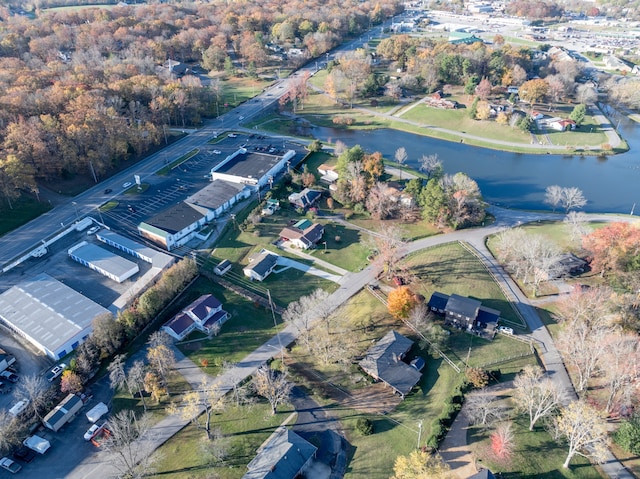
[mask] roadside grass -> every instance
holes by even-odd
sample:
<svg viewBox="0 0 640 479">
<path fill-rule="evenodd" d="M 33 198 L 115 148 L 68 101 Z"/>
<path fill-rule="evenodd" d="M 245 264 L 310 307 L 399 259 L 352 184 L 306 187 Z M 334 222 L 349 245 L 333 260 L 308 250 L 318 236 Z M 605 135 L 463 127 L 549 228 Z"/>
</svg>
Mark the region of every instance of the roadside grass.
<svg viewBox="0 0 640 479">
<path fill-rule="evenodd" d="M 491 341 L 463 332 L 455 331 L 448 337 L 447 348 L 444 352 L 449 355 L 452 351 L 453 355 L 449 357 L 462 368 L 467 360 L 470 367 L 479 367 L 489 370 L 502 370 L 502 364 L 508 365 L 510 357 L 518 361 L 518 366 L 523 360 L 527 364 L 538 364 L 528 344 L 499 334 Z M 504 373 L 512 373 L 511 369 Z"/>
<path fill-rule="evenodd" d="M 244 298 L 201 276 L 181 297 L 174 310 L 178 311 L 203 294 L 212 294 L 223 303 L 223 309 L 230 313 L 231 317 L 222 327 L 219 334 L 209 339 L 197 339 L 191 342 L 192 336 L 187 337 L 185 341 L 178 343 L 179 349 L 206 373 L 214 376 L 220 373 L 225 362 L 238 362 L 277 333 L 282 325 L 278 317 L 278 329 L 275 328 L 271 311 Z"/>
<path fill-rule="evenodd" d="M 432 224 L 424 220 L 420 220 L 413 222 L 406 222 L 398 220 L 386 220 L 382 222 L 375 220 L 370 217 L 362 215 L 353 215 L 348 221 L 353 224 L 370 231 L 379 232 L 381 229 L 381 225 L 385 225 L 394 224 L 400 228 L 402 235 L 403 241 L 414 241 L 423 238 L 436 235 L 442 232 Z"/>
<path fill-rule="evenodd" d="M 521 321 L 495 281 L 480 261 L 471 253 L 458 243 L 450 243 L 420 251 L 409 256 L 404 260 L 418 279 L 414 292 L 422 294 L 427 300 L 433 292 L 437 291 L 447 294 L 457 294 L 474 298 L 481 301 L 483 305 L 501 311 L 501 318 L 520 325 Z"/>
<path fill-rule="evenodd" d="M 128 188 L 125 192 L 124 190 L 124 194 L 129 195 L 135 195 L 144 193 L 149 187 L 150 185 L 147 183 L 143 183 L 140 185 L 135 185 L 130 188 Z"/>
<path fill-rule="evenodd" d="M 536 478 L 545 479 L 598 479 L 602 477 L 595 467 L 590 464 L 588 460 L 580 456 L 574 456 L 569 469 L 563 469 L 562 465 L 568 451 L 567 447 L 558 445 L 544 428 L 537 425 L 534 431 L 528 431 L 528 419 L 523 416 L 516 416 L 513 421 L 513 430 L 516 447 L 510 465 L 503 465 L 491 460 L 490 441 L 489 436 L 492 430 L 485 430 L 474 425 L 468 429 L 467 436 L 468 442 L 471 446 L 474 453 L 482 464 L 493 472 L 499 472 L 504 479 Z"/>
<path fill-rule="evenodd" d="M 160 176 L 165 176 L 171 172 L 175 168 L 186 161 L 198 154 L 200 150 L 196 148 L 181 156 L 164 167 L 155 173 Z"/>
<path fill-rule="evenodd" d="M 246 466 L 255 456 L 258 448 L 291 413 L 290 405 L 280 406 L 277 415 L 272 415 L 268 402 L 261 400 L 255 404 L 240 406 L 228 405 L 224 411 L 214 414 L 212 418 L 212 428 L 220 428 L 223 438 L 211 442 L 207 441 L 205 432 L 190 424 L 171 438 L 156 451 L 155 456 L 157 462 L 155 467 L 154 476 L 170 479 L 205 479 L 213 477 L 224 479 L 240 479 L 247 471 Z M 228 455 L 220 462 L 214 461 L 209 448 L 219 442 L 223 443 Z"/>
<path fill-rule="evenodd" d="M 119 205 L 119 201 L 115 200 L 111 200 L 103 204 L 98 208 L 100 212 L 107 212 L 115 208 Z"/>
<path fill-rule="evenodd" d="M 12 202 L 12 208 L 5 202 L 0 203 L 0 236 L 12 231 L 44 213 L 50 210 L 51 206 L 47 203 L 38 201 L 34 198 L 24 195 Z"/>
<path fill-rule="evenodd" d="M 219 107 L 221 115 L 259 94 L 265 88 L 271 85 L 271 81 L 262 80 L 259 78 L 252 78 L 244 76 L 225 77 L 222 81 L 222 95 Z M 224 103 L 229 106 L 224 107 Z"/>
</svg>

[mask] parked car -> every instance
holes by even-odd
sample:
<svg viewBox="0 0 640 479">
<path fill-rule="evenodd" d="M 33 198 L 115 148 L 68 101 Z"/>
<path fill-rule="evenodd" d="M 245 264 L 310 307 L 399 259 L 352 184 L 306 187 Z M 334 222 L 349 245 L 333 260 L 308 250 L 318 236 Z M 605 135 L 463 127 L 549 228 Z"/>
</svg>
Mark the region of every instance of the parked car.
<svg viewBox="0 0 640 479">
<path fill-rule="evenodd" d="M 46 379 L 50 382 L 51 382 L 61 375 L 65 368 L 66 368 L 66 364 L 62 363 L 61 364 L 54 366 L 46 375 Z"/>
<path fill-rule="evenodd" d="M 104 194 L 108 194 L 112 192 L 112 189 L 110 188 L 108 188 L 104 190 Z"/>
<path fill-rule="evenodd" d="M 213 150 L 213 152 L 212 153 L 216 155 L 220 155 L 222 152 L 219 150 Z"/>
<path fill-rule="evenodd" d="M 136 213 L 137 211 L 137 209 L 132 205 L 128 205 L 127 207 L 128 211 L 130 211 L 132 213 Z"/>
<path fill-rule="evenodd" d="M 30 462 L 36 457 L 36 453 L 32 450 L 25 446 L 21 446 L 13 452 L 13 457 L 26 463 Z"/>
<path fill-rule="evenodd" d="M 4 457 L 0 459 L 0 467 L 12 473 L 16 473 L 20 471 L 22 467 L 21 465 L 12 460 L 7 457 Z"/>
<path fill-rule="evenodd" d="M 131 187 L 132 186 L 132 182 L 125 182 L 122 186 L 122 188 L 126 189 L 127 188 Z"/>
<path fill-rule="evenodd" d="M 4 371 L 0 373 L 0 378 L 5 379 L 13 383 L 14 383 L 18 382 L 19 378 L 17 374 L 8 371 Z"/>
<path fill-rule="evenodd" d="M 237 136 L 236 134 L 232 133 L 227 136 L 230 138 L 236 138 Z"/>
<path fill-rule="evenodd" d="M 100 427 L 102 427 L 103 426 L 97 424 L 93 424 L 84 434 L 84 438 L 86 441 L 90 441 L 96 433 Z"/>
<path fill-rule="evenodd" d="M 100 226 L 94 226 L 87 231 L 87 235 L 92 235 L 98 232 L 101 228 Z"/>
<path fill-rule="evenodd" d="M 514 330 L 510 327 L 504 326 L 499 326 L 497 329 L 498 331 L 503 333 L 506 334 L 512 335 L 514 334 Z"/>
</svg>

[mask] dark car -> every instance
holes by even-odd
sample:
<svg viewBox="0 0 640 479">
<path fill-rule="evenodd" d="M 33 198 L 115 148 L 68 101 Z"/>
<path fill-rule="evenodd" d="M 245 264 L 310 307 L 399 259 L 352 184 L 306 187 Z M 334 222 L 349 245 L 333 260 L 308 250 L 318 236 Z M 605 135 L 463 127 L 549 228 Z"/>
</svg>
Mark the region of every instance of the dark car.
<svg viewBox="0 0 640 479">
<path fill-rule="evenodd" d="M 127 208 L 131 213 L 136 213 L 137 211 L 137 209 L 132 205 L 128 205 Z"/>
<path fill-rule="evenodd" d="M 31 462 L 36 456 L 36 453 L 32 450 L 25 446 L 21 446 L 20 448 L 16 449 L 13 453 L 14 458 L 27 463 Z"/>
<path fill-rule="evenodd" d="M 0 375 L 0 379 L 5 379 L 13 383 L 14 383 L 18 382 L 19 378 L 17 374 L 7 371 L 3 371 Z"/>
<path fill-rule="evenodd" d="M 104 190 L 104 194 L 108 194 L 112 192 L 112 189 L 110 188 L 108 188 Z"/>
</svg>

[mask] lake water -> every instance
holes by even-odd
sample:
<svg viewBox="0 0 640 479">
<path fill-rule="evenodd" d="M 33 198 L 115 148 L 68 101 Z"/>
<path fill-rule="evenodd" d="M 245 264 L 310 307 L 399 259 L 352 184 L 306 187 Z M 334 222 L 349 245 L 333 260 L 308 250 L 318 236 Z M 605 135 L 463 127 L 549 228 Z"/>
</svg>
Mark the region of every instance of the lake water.
<svg viewBox="0 0 640 479">
<path fill-rule="evenodd" d="M 369 131 L 357 130 L 342 130 L 316 127 L 312 131 L 315 137 L 323 141 L 334 142 L 339 139 L 350 147 L 359 144 L 368 152 L 380 151 L 386 159 L 393 159 L 397 148 L 404 147 L 408 155 L 407 166 L 418 168 L 419 158 L 425 155 L 437 154 L 442 161 L 446 173 L 464 172 L 478 182 L 484 198 L 489 202 L 511 208 L 528 209 L 550 209 L 543 203 L 545 187 L 556 184 L 565 187 L 575 186 L 581 189 L 589 202 L 582 210 L 589 212 L 606 212 L 629 213 L 635 202 L 640 213 L 640 125 L 624 116 L 617 114 L 612 121 L 619 122 L 619 130 L 632 149 L 627 153 L 606 158 L 574 156 L 522 154 L 498 151 L 430 138 L 399 131 L 386 129 Z"/>
</svg>

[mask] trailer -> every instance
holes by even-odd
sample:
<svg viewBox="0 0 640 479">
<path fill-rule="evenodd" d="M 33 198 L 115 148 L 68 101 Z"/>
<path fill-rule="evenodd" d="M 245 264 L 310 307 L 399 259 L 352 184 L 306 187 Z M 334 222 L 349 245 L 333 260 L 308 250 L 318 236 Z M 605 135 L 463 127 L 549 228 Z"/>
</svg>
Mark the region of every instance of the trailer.
<svg viewBox="0 0 640 479">
<path fill-rule="evenodd" d="M 36 435 L 32 435 L 27 438 L 23 441 L 23 445 L 36 452 L 40 454 L 45 454 L 51 446 L 50 442 L 42 437 Z"/>
<path fill-rule="evenodd" d="M 102 402 L 100 402 L 85 414 L 87 418 L 92 424 L 96 422 L 103 416 L 108 412 L 108 406 Z"/>
<path fill-rule="evenodd" d="M 45 417 L 42 421 L 46 427 L 56 432 L 74 417 L 76 413 L 80 410 L 83 405 L 82 399 L 78 396 L 74 394 L 70 394 L 50 412 Z"/>
</svg>

